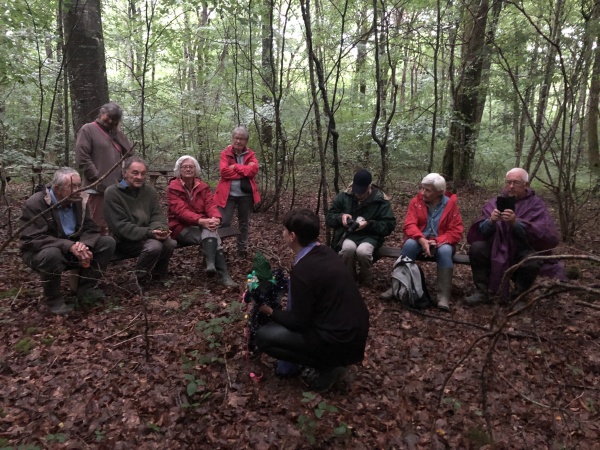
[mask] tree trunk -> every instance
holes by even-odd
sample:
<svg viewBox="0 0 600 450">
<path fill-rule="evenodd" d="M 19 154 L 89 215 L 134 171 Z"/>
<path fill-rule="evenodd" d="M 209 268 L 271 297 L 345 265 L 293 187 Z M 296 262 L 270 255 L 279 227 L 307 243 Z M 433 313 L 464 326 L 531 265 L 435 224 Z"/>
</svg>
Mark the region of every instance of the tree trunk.
<svg viewBox="0 0 600 450">
<path fill-rule="evenodd" d="M 499 0 L 495 1 L 492 10 L 492 18 L 488 31 L 488 16 L 489 4 L 486 0 L 479 2 L 474 2 L 467 6 L 475 6 L 474 12 L 466 12 L 466 16 L 474 18 L 472 22 L 465 22 L 464 47 L 461 69 L 461 75 L 454 93 L 454 99 L 453 118 L 443 160 L 443 172 L 448 179 L 458 182 L 469 181 L 472 177 L 473 165 L 480 125 L 487 93 L 487 70 L 490 64 L 490 56 L 489 47 L 494 38 L 497 21 L 502 4 Z"/>
<path fill-rule="evenodd" d="M 107 78 L 101 17 L 100 0 L 65 0 L 63 15 L 64 30 L 66 39 L 65 47 L 73 116 L 73 125 L 76 133 L 85 124 L 95 119 L 100 107 L 109 101 L 109 95 Z"/>
<path fill-rule="evenodd" d="M 600 0 L 596 0 L 595 5 L 595 14 L 593 14 L 592 21 L 596 26 L 596 46 L 594 52 L 594 60 L 589 91 L 588 108 L 587 132 L 588 150 L 590 168 L 595 174 L 597 178 L 600 178 L 600 159 L 599 144 L 598 123 L 600 119 L 599 103 L 600 95 L 600 26 L 597 25 L 600 20 Z"/>
</svg>

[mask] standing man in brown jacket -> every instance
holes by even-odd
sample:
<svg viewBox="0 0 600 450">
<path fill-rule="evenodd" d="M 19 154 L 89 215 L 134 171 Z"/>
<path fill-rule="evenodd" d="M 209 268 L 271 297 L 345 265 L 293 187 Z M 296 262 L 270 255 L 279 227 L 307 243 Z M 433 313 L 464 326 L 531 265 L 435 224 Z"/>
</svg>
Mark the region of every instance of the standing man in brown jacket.
<svg viewBox="0 0 600 450">
<path fill-rule="evenodd" d="M 126 154 L 131 152 L 133 145 L 126 137 L 119 127 L 123 112 L 120 106 L 113 102 L 103 105 L 100 109 L 97 119 L 93 122 L 83 125 L 77 134 L 76 149 L 76 158 L 78 166 L 83 174 L 83 186 L 89 186 L 104 175 Z M 88 205 L 92 219 L 99 225 L 102 234 L 106 234 L 107 227 L 103 212 L 104 196 L 104 190 L 122 179 L 122 167 L 118 167 L 99 183 L 85 192 L 89 195 Z"/>
</svg>

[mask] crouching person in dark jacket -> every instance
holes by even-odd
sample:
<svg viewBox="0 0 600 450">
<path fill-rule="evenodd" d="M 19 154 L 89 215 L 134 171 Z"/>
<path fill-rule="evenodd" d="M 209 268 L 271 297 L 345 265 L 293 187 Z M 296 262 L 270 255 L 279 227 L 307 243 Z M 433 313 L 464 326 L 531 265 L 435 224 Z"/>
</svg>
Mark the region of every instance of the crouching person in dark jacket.
<svg viewBox="0 0 600 450">
<path fill-rule="evenodd" d="M 81 187 L 81 179 L 76 170 L 64 166 L 55 173 L 51 185 L 42 191 L 36 193 L 27 200 L 20 220 L 23 225 L 28 224 L 20 236 L 22 257 L 25 264 L 39 273 L 42 281 L 45 298 L 50 311 L 56 314 L 66 314 L 73 309 L 73 305 L 67 305 L 60 291 L 61 275 L 63 271 L 76 268 L 80 268 L 77 296 L 81 299 L 95 290 L 98 280 L 110 261 L 115 249 L 115 242 L 112 237 L 101 236 L 99 228 L 90 216 L 87 204 L 82 203 L 81 195 L 72 193 Z M 99 290 L 93 293 L 95 299 L 104 296 Z"/>
<path fill-rule="evenodd" d="M 283 239 L 296 255 L 289 280 L 288 310 L 275 310 L 263 304 L 261 312 L 272 317 L 273 322 L 260 328 L 257 333 L 257 344 L 260 350 L 280 360 L 315 368 L 320 372 L 312 387 L 315 391 L 328 389 L 345 372 L 345 366 L 363 361 L 369 325 L 369 314 L 356 285 L 341 259 L 332 249 L 317 242 L 320 226 L 319 217 L 308 209 L 291 210 L 284 218 Z"/>
</svg>

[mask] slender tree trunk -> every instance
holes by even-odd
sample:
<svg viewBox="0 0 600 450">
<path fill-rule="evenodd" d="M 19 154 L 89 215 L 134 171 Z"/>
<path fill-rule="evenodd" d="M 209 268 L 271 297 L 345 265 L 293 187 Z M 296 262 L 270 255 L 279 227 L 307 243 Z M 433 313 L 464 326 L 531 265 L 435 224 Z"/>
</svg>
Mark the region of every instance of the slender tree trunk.
<svg viewBox="0 0 600 450">
<path fill-rule="evenodd" d="M 64 29 L 66 40 L 66 54 L 69 79 L 74 129 L 76 133 L 83 124 L 94 120 L 100 107 L 109 101 L 109 95 L 106 68 L 100 4 L 100 0 L 65 0 L 63 14 Z"/>
<path fill-rule="evenodd" d="M 311 93 L 315 119 L 316 129 L 316 138 L 319 152 L 320 170 L 320 184 L 319 188 L 323 203 L 322 208 L 323 212 L 326 212 L 328 208 L 328 198 L 326 156 L 326 150 L 323 138 L 323 127 L 320 119 L 321 115 L 319 106 L 317 82 L 315 75 L 316 71 L 315 60 L 313 57 L 314 52 L 310 10 L 310 0 L 301 0 L 301 6 L 303 19 L 305 27 L 307 52 L 309 57 L 309 72 Z M 330 244 L 331 238 L 331 233 L 328 228 L 326 231 L 326 242 Z M 318 207 L 316 213 L 320 213 Z"/>
<path fill-rule="evenodd" d="M 490 64 L 490 53 L 489 48 L 494 39 L 497 22 L 502 4 L 499 0 L 495 0 L 492 6 L 492 16 L 488 30 L 488 14 L 490 10 L 488 0 L 470 2 L 466 8 L 473 7 L 473 11 L 469 12 L 465 15 L 473 20 L 465 21 L 465 28 L 463 60 L 461 67 L 461 77 L 454 93 L 454 99 L 453 118 L 443 160 L 443 173 L 450 179 L 460 182 L 469 181 L 472 177 L 474 159 L 481 120 L 487 94 L 488 71 Z"/>
<path fill-rule="evenodd" d="M 588 105 L 587 136 L 589 161 L 590 167 L 598 180 L 600 177 L 600 162 L 599 139 L 598 124 L 600 120 L 599 102 L 600 96 L 600 24 L 600 0 L 596 0 L 594 11 L 592 15 L 592 25 L 595 25 L 595 37 L 596 45 L 594 51 L 594 59 L 589 92 Z"/>
</svg>

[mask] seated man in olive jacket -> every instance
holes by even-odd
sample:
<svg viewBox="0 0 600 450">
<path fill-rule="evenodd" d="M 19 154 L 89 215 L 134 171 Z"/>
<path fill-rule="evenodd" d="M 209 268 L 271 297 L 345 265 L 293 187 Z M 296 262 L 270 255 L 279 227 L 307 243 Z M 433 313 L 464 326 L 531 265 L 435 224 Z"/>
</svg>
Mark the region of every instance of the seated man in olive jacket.
<svg viewBox="0 0 600 450">
<path fill-rule="evenodd" d="M 141 158 L 134 156 L 125 160 L 123 167 L 124 179 L 107 188 L 105 192 L 104 215 L 110 230 L 117 242 L 117 255 L 125 257 L 138 257 L 135 269 L 136 276 L 140 286 L 147 285 L 151 280 L 160 281 L 166 278 L 170 258 L 176 246 L 176 242 L 171 238 L 166 217 L 161 208 L 156 190 L 152 186 L 145 184 L 147 168 L 146 162 Z"/>
<path fill-rule="evenodd" d="M 50 311 L 56 314 L 67 314 L 73 309 L 73 305 L 67 305 L 60 291 L 61 275 L 63 271 L 81 267 L 77 294 L 79 299 L 94 291 L 101 273 L 105 270 L 115 250 L 115 242 L 112 237 L 101 236 L 99 228 L 91 218 L 87 204 L 83 204 L 80 193 L 72 194 L 81 187 L 81 178 L 75 169 L 64 167 L 55 172 L 51 185 L 30 197 L 25 204 L 20 221 L 25 227 L 20 237 L 22 257 L 25 263 L 40 274 L 42 281 L 45 298 Z M 103 295 L 97 290 L 92 295 L 97 298 Z"/>
<path fill-rule="evenodd" d="M 356 278 L 359 283 L 370 285 L 372 281 L 371 267 L 375 250 L 382 246 L 386 236 L 390 235 L 396 226 L 396 219 L 393 213 L 389 197 L 375 185 L 371 184 L 372 178 L 371 173 L 364 169 L 357 172 L 354 176 L 352 185 L 344 192 L 340 192 L 335 198 L 326 215 L 326 224 L 334 229 L 332 247 L 337 250 L 351 273 L 355 275 L 355 261 L 357 262 L 360 270 Z"/>
</svg>

